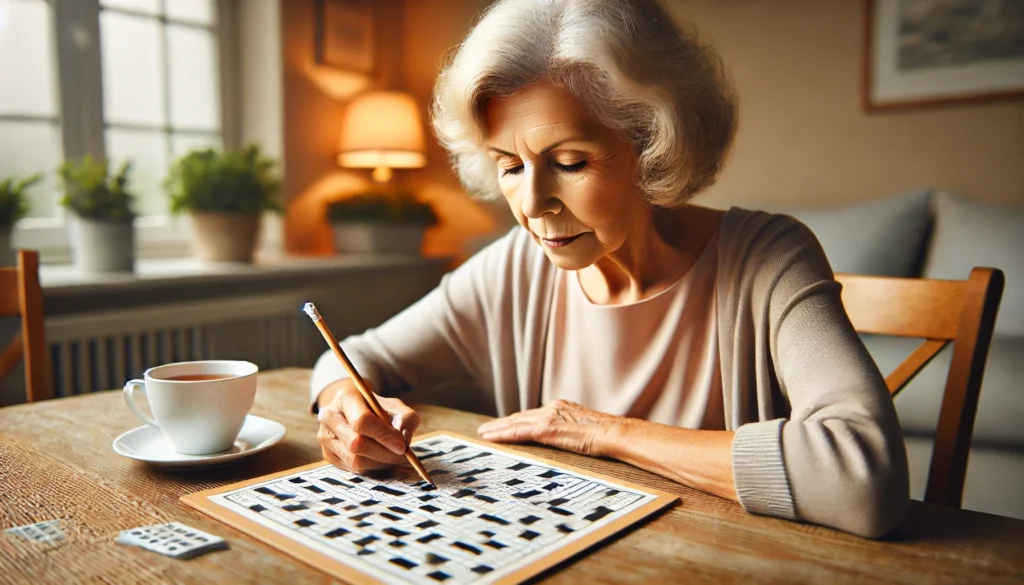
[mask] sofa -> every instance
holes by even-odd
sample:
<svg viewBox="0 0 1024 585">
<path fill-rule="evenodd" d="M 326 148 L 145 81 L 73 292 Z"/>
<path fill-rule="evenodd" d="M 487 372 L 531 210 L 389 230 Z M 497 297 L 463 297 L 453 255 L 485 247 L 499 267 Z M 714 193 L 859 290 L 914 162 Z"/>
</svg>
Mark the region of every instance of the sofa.
<svg viewBox="0 0 1024 585">
<path fill-rule="evenodd" d="M 982 384 L 966 478 L 963 508 L 1024 519 L 1024 207 L 997 206 L 975 202 L 947 192 L 922 189 L 870 202 L 825 209 L 783 207 L 768 209 L 798 218 L 816 234 L 835 272 L 946 279 L 965 279 L 974 265 L 1001 268 L 1007 279 Z M 947 346 L 894 400 L 904 433 L 910 466 L 912 498 L 922 499 L 927 480 L 932 444 L 952 350 Z M 890 373 L 920 344 L 921 340 L 864 335 L 865 345 L 884 374 Z"/>
</svg>

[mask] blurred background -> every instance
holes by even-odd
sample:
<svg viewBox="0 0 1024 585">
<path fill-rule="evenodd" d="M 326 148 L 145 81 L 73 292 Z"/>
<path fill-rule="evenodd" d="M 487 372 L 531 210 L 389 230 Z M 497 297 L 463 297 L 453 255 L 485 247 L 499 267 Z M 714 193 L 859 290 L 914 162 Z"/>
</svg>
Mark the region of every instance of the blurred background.
<svg viewBox="0 0 1024 585">
<path fill-rule="evenodd" d="M 464 192 L 426 124 L 426 109 L 439 67 L 490 1 L 471 0 L 0 0 L 0 179 L 40 177 L 19 192 L 28 210 L 0 222 L 0 245 L 41 250 L 46 332 L 57 396 L 114 388 L 163 360 L 244 357 L 263 367 L 310 366 L 323 348 L 315 329 L 297 313 L 302 301 L 314 300 L 339 337 L 378 324 L 431 290 L 443 273 L 513 226 L 504 203 L 474 201 Z M 814 229 L 837 271 L 938 278 L 965 278 L 971 266 L 997 266 L 1006 272 L 1007 284 L 979 408 L 964 507 L 1024 517 L 1024 462 L 1024 365 L 1024 8 L 1022 0 L 665 0 L 671 15 L 717 49 L 740 95 L 739 131 L 728 165 L 698 203 L 719 207 L 734 205 L 790 213 Z M 258 204 L 259 234 L 238 259 L 211 258 L 197 213 L 232 209 L 206 206 L 196 182 L 167 185 L 176 161 L 196 152 L 233 153 L 254 144 L 274 171 L 259 182 L 282 208 Z M 91 270 L 81 261 L 86 251 L 68 221 L 77 211 L 60 203 L 73 186 L 59 180 L 58 166 L 88 157 L 118 166 L 131 161 L 128 189 L 134 198 L 133 262 L 116 270 Z M 897 400 L 920 493 L 949 357 L 947 351 Z M 868 348 L 886 373 L 914 348 L 898 341 L 867 338 Z M 23 401 L 19 372 L 0 387 L 0 405 Z M 201 177 L 223 177 L 233 163 L 209 163 Z"/>
</svg>

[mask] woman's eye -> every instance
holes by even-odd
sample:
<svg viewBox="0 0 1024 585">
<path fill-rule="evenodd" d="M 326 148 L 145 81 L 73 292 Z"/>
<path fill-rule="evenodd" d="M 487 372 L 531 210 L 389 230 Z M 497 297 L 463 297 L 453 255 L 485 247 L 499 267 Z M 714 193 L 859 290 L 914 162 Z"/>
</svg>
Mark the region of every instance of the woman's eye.
<svg viewBox="0 0 1024 585">
<path fill-rule="evenodd" d="M 519 165 L 520 166 L 506 168 L 502 169 L 501 176 L 513 175 L 517 175 L 521 173 L 523 166 Z"/>
<path fill-rule="evenodd" d="M 559 170 L 564 172 L 573 173 L 581 171 L 586 165 L 586 161 L 584 160 L 571 164 L 567 165 L 565 164 L 555 163 L 555 165 Z"/>
</svg>

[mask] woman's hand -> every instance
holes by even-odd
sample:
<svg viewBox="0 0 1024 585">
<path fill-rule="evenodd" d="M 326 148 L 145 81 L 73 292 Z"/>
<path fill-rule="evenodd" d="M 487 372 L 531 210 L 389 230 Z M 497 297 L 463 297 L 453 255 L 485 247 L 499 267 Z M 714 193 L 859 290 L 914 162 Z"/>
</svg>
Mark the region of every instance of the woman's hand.
<svg viewBox="0 0 1024 585">
<path fill-rule="evenodd" d="M 587 409 L 576 403 L 563 400 L 557 400 L 540 408 L 519 412 L 504 418 L 494 420 L 481 425 L 477 430 L 482 439 L 498 442 L 524 442 L 533 441 L 589 456 L 606 456 L 605 440 L 608 430 L 622 418 Z"/>
<path fill-rule="evenodd" d="M 726 431 L 693 430 L 596 412 L 572 402 L 558 400 L 538 409 L 523 411 L 504 418 L 491 421 L 480 426 L 478 432 L 482 439 L 498 442 L 519 442 L 534 441 L 558 448 L 590 456 L 612 457 L 683 484 L 738 502 L 732 470 L 732 444 L 735 433 Z"/>
<path fill-rule="evenodd" d="M 325 460 L 339 468 L 356 473 L 389 468 L 406 463 L 404 455 L 408 441 L 420 423 L 419 415 L 399 399 L 378 396 L 377 400 L 390 417 L 391 425 L 383 421 L 375 415 L 350 379 L 344 379 L 323 390 L 325 395 L 329 392 L 335 393 L 319 411 L 320 427 L 317 438 Z"/>
</svg>

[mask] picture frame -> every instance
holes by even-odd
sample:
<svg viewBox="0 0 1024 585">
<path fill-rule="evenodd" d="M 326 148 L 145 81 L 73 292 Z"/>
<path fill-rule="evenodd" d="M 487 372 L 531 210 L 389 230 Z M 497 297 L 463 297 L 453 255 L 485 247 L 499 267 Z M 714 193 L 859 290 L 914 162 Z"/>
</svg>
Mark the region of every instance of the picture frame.
<svg viewBox="0 0 1024 585">
<path fill-rule="evenodd" d="M 341 70 L 367 74 L 373 73 L 375 68 L 376 36 L 373 3 L 367 0 L 314 0 L 315 23 L 314 38 L 316 63 Z"/>
<path fill-rule="evenodd" d="M 866 112 L 948 104 L 1024 98 L 1024 23 L 1016 22 L 1020 17 L 1012 0 L 864 0 L 864 22 L 862 102 Z"/>
</svg>

